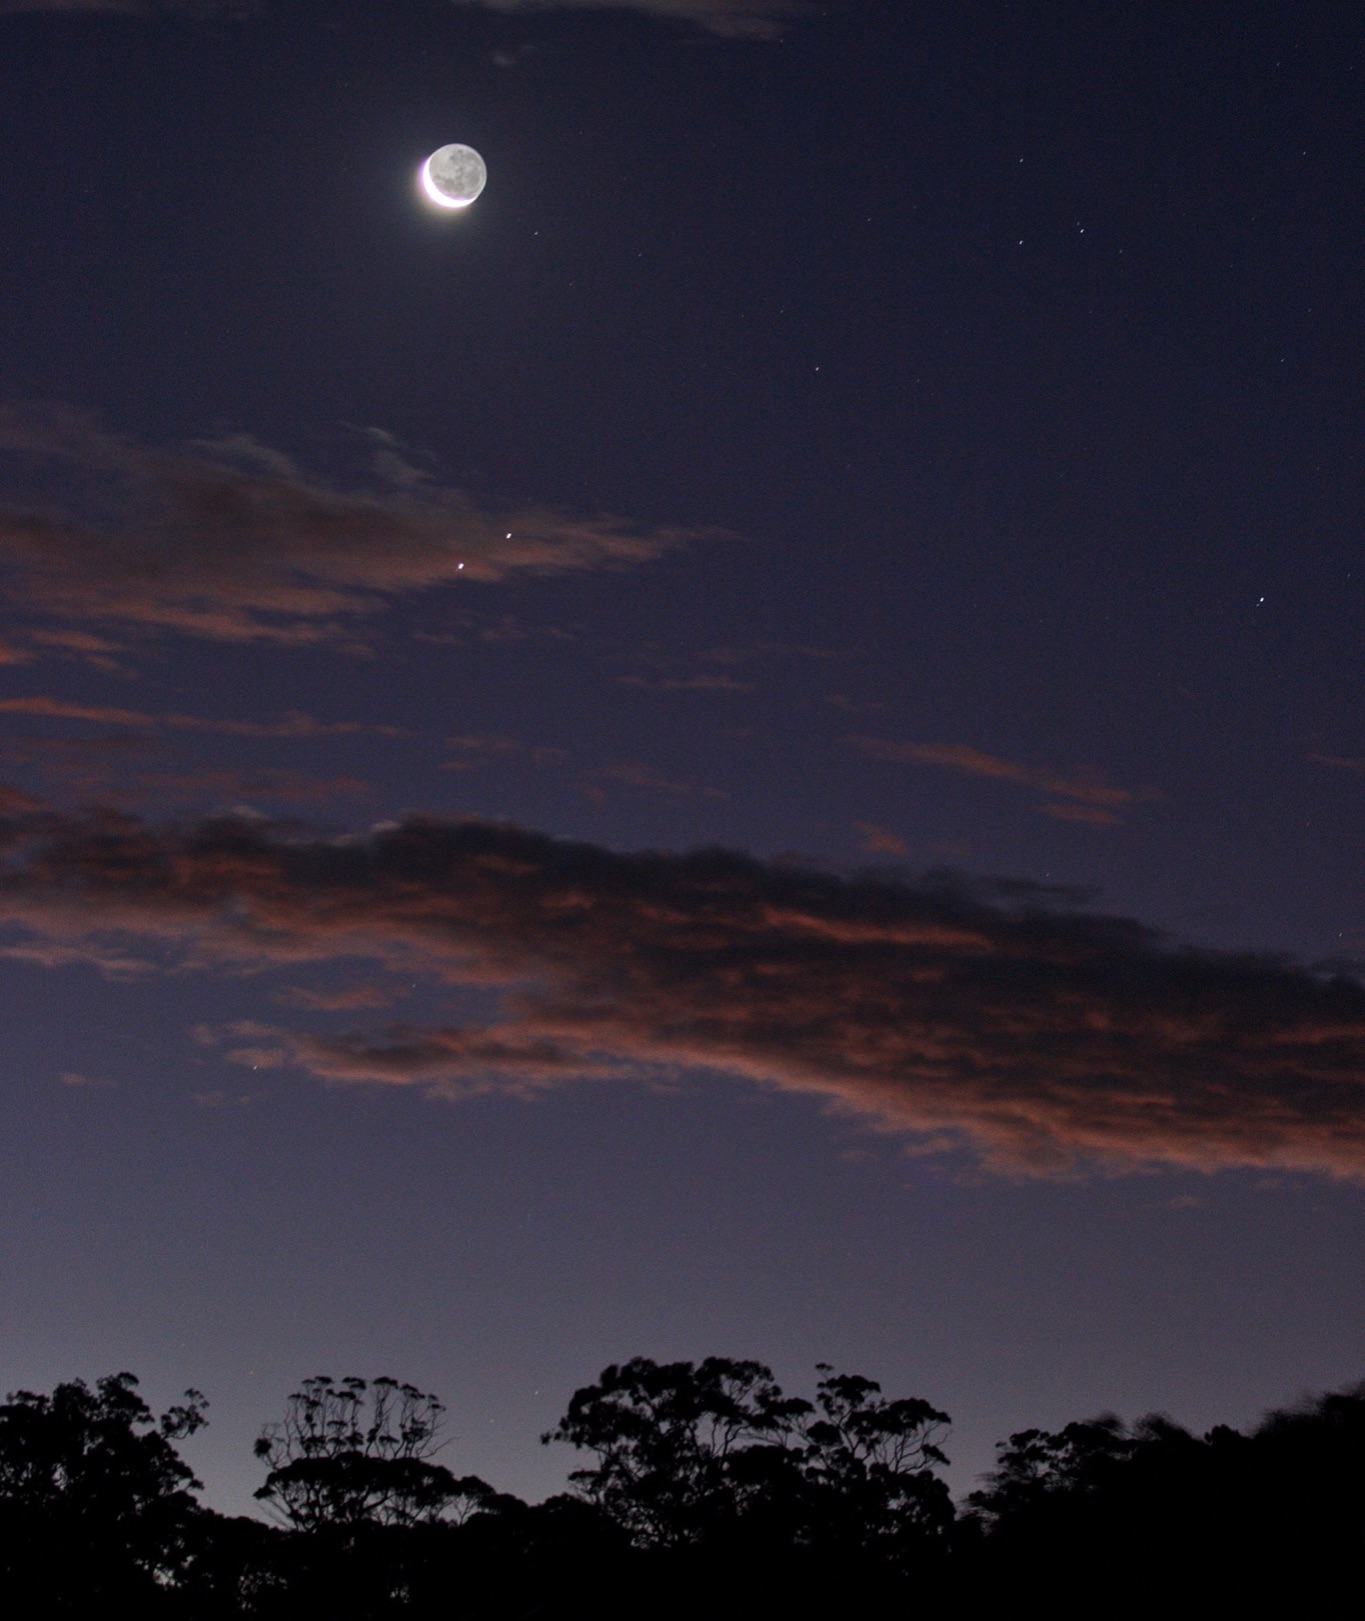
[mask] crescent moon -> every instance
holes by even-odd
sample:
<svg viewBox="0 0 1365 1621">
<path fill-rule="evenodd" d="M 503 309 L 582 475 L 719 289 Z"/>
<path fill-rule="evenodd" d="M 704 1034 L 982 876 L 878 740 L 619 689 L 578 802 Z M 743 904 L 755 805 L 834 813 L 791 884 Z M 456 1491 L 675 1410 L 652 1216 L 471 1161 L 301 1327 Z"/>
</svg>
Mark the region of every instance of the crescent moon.
<svg viewBox="0 0 1365 1621">
<path fill-rule="evenodd" d="M 487 180 L 487 170 L 482 156 L 474 149 L 462 143 L 453 143 L 442 147 L 430 155 L 419 171 L 421 189 L 427 200 L 437 207 L 448 209 L 465 209 L 481 195 Z"/>
<path fill-rule="evenodd" d="M 432 159 L 428 158 L 421 168 L 420 175 L 421 184 L 427 198 L 438 206 L 450 209 L 462 209 L 469 206 L 473 199 L 459 199 L 450 197 L 437 187 L 430 174 L 430 167 Z"/>
</svg>

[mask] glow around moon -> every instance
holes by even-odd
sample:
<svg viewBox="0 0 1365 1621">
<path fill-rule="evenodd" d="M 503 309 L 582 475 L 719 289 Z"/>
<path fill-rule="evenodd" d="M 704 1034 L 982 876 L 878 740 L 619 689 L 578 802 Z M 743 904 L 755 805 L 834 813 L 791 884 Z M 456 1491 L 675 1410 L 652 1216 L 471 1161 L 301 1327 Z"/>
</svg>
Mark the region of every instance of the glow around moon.
<svg viewBox="0 0 1365 1621">
<path fill-rule="evenodd" d="M 427 198 L 437 206 L 449 209 L 465 208 L 475 201 L 485 187 L 487 176 L 486 164 L 478 152 L 469 146 L 457 143 L 444 146 L 432 154 L 423 165 L 420 172 L 420 183 Z"/>
</svg>

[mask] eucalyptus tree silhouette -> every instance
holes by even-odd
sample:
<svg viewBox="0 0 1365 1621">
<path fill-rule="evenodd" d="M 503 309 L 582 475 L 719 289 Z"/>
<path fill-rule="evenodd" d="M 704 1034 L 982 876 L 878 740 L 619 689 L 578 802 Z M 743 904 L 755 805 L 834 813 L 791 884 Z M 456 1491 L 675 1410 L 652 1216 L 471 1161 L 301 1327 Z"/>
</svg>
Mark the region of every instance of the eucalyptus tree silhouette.
<svg viewBox="0 0 1365 1621">
<path fill-rule="evenodd" d="M 577 1390 L 557 1427 L 542 1437 L 596 1453 L 596 1467 L 575 1470 L 569 1478 L 576 1489 L 626 1529 L 639 1547 L 676 1548 L 720 1543 L 807 1550 L 827 1555 L 872 1554 L 892 1563 L 921 1558 L 930 1547 L 942 1543 L 953 1520 L 952 1499 L 933 1467 L 948 1462 L 939 1445 L 949 1417 L 920 1399 L 887 1401 L 875 1381 L 822 1366 L 815 1403 L 786 1395 L 763 1364 L 719 1358 L 664 1364 L 640 1358 L 607 1368 L 596 1384 Z"/>
<path fill-rule="evenodd" d="M 630 1360 L 574 1393 L 564 1417 L 547 1436 L 594 1455 L 570 1476 L 574 1492 L 530 1506 L 435 1463 L 444 1409 L 436 1398 L 390 1379 L 307 1379 L 255 1448 L 270 1472 L 258 1495 L 284 1528 L 215 1514 L 195 1502 L 197 1483 L 175 1444 L 204 1425 L 205 1398 L 193 1391 L 157 1419 L 128 1373 L 11 1395 L 0 1406 L 0 1614 L 7 1621 L 131 1614 L 143 1621 L 563 1621 L 678 1621 L 906 1614 L 940 1605 L 973 1619 L 1035 1602 L 1061 1621 L 1147 1621 L 1152 1614 L 1308 1615 L 1328 1621 L 1357 1621 L 1359 1564 L 1365 1553 L 1365 1385 L 1271 1413 L 1247 1434 L 1220 1426 L 1199 1437 L 1159 1414 L 1127 1424 L 1112 1416 L 1013 1435 L 958 1518 L 940 1476 L 947 1416 L 920 1399 L 888 1400 L 874 1381 L 821 1366 L 813 1400 L 787 1395 L 762 1363 L 711 1357 L 699 1363 Z"/>
<path fill-rule="evenodd" d="M 597 1453 L 597 1466 L 573 1471 L 569 1479 L 587 1500 L 603 1509 L 642 1546 L 672 1546 L 694 1542 L 741 1513 L 747 1501 L 781 1462 L 777 1457 L 810 1404 L 784 1396 L 768 1368 L 757 1362 L 711 1357 L 700 1362 L 659 1363 L 641 1357 L 605 1369 L 597 1383 L 575 1391 L 565 1415 L 541 1442 L 562 1442 Z"/>
<path fill-rule="evenodd" d="M 954 1511 L 947 1485 L 933 1470 L 949 1462 L 940 1445 L 950 1425 L 950 1417 L 919 1398 L 885 1399 L 878 1383 L 859 1375 L 841 1375 L 822 1363 L 814 1412 L 801 1423 L 799 1468 L 809 1496 L 807 1541 L 833 1541 L 898 1562 L 922 1556 L 931 1546 L 942 1545 L 954 1521 Z"/>
<path fill-rule="evenodd" d="M 265 1483 L 253 1494 L 291 1528 L 304 1531 L 364 1526 L 408 1527 L 464 1518 L 497 1497 L 493 1489 L 475 1476 L 456 1478 L 450 1470 L 430 1460 L 441 1446 L 440 1431 L 444 1406 L 436 1397 L 384 1376 L 370 1382 L 351 1376 L 338 1381 L 322 1374 L 306 1380 L 288 1399 L 284 1420 L 268 1427 L 255 1443 L 255 1455 L 270 1466 Z"/>
<path fill-rule="evenodd" d="M 200 1484 L 171 1444 L 204 1426 L 206 1400 L 195 1390 L 157 1419 L 137 1392 L 137 1378 L 126 1372 L 100 1378 L 93 1389 L 81 1380 L 58 1384 L 50 1395 L 21 1391 L 10 1394 L 0 1409 L 0 1582 L 10 1614 L 91 1615 L 116 1611 L 150 1615 L 170 1612 L 174 1587 L 192 1561 L 201 1512 L 191 1494 Z"/>
</svg>

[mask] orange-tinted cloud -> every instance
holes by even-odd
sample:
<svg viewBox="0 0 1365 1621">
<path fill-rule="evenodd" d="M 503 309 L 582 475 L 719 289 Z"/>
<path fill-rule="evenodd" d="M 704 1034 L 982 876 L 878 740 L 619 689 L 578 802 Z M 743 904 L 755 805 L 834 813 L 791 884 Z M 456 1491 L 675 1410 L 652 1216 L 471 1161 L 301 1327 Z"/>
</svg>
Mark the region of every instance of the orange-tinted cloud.
<svg viewBox="0 0 1365 1621">
<path fill-rule="evenodd" d="M 859 838 L 862 848 L 870 853 L 902 858 L 908 855 L 909 849 L 904 839 L 890 830 L 877 824 L 864 821 L 855 821 L 852 825 Z"/>
<path fill-rule="evenodd" d="M 348 491 L 303 471 L 287 458 L 243 436 L 208 445 L 166 450 L 138 446 L 69 415 L 27 413 L 0 411 L 0 446 L 28 465 L 56 464 L 74 470 L 92 491 L 87 514 L 115 510 L 113 519 L 15 502 L 0 507 L 0 564 L 12 602 L 66 629 L 100 623 L 125 635 L 170 632 L 225 641 L 353 642 L 364 620 L 400 597 L 474 581 L 496 581 L 517 573 L 544 574 L 623 567 L 647 561 L 701 533 L 676 529 L 641 533 L 615 518 L 578 519 L 539 507 L 493 515 L 404 462 L 381 434 L 372 488 Z"/>
<path fill-rule="evenodd" d="M 1040 813 L 1058 820 L 1082 823 L 1094 826 L 1110 826 L 1118 824 L 1121 819 L 1112 812 L 1095 804 L 1062 800 L 1042 802 L 1037 808 Z"/>
<path fill-rule="evenodd" d="M 77 704 L 45 695 L 0 700 L 0 714 L 19 715 L 51 719 L 71 719 L 143 729 L 153 727 L 158 723 L 150 714 L 118 707 Z"/>
<path fill-rule="evenodd" d="M 309 738 L 367 734 L 393 737 L 403 735 L 399 727 L 352 722 L 324 722 L 297 711 L 288 711 L 277 722 L 257 722 L 199 717 L 181 713 L 151 713 L 119 707 L 73 703 L 43 694 L 0 700 L 0 713 L 50 719 L 67 719 L 125 727 L 135 730 L 164 730 L 217 734 L 248 738 Z"/>
<path fill-rule="evenodd" d="M 725 799 L 729 797 L 726 791 L 673 778 L 641 762 L 634 761 L 613 764 L 585 774 L 584 783 L 590 794 L 599 782 L 613 783 L 647 791 L 661 792 L 679 796 L 696 796 L 714 799 Z"/>
<path fill-rule="evenodd" d="M 70 1088 L 81 1090 L 104 1090 L 117 1088 L 117 1083 L 106 1078 L 90 1077 L 79 1072 L 65 1071 L 58 1075 L 59 1083 Z"/>
<path fill-rule="evenodd" d="M 318 990 L 297 986 L 288 986 L 277 993 L 274 1000 L 281 1005 L 312 1011 L 349 1011 L 387 1007 L 402 996 L 402 990 L 389 985 L 364 983 L 335 990 Z"/>
<path fill-rule="evenodd" d="M 117 783 L 119 801 L 162 805 L 190 803 L 263 800 L 279 804 L 319 806 L 339 799 L 367 798 L 371 788 L 367 782 L 346 773 L 323 777 L 278 768 L 228 769 L 187 772 L 140 772 Z"/>
<path fill-rule="evenodd" d="M 38 810 L 40 806 L 39 800 L 21 790 L 6 784 L 0 784 L 0 816 L 12 816 L 21 815 Z"/>
<path fill-rule="evenodd" d="M 1053 799 L 1039 807 L 1043 813 L 1063 819 L 1101 823 L 1118 822 L 1117 808 L 1130 804 L 1139 797 L 1133 791 L 1107 783 L 1100 774 L 1084 767 L 1067 775 L 1046 767 L 1036 767 L 1000 758 L 968 745 L 954 744 L 940 745 L 899 742 L 856 735 L 846 740 L 872 758 L 889 762 L 906 762 L 938 766 L 984 778 L 1008 782 L 1052 795 Z"/>
<path fill-rule="evenodd" d="M 325 1080 L 399 1085 L 422 1084 L 450 1098 L 492 1094 L 529 1097 L 566 1082 L 622 1074 L 624 1062 L 591 1057 L 576 1043 L 567 1044 L 514 1025 L 467 1028 L 418 1028 L 393 1024 L 378 1035 L 351 1033 L 329 1036 L 263 1027 L 250 1030 L 248 1044 L 226 1047 L 228 1061 L 257 1069 L 295 1065 Z"/>
<path fill-rule="evenodd" d="M 253 1062 L 299 1064 L 321 1075 L 468 1088 L 541 1086 L 567 1076 L 703 1068 L 814 1096 L 900 1132 L 924 1149 L 967 1148 L 988 1164 L 1014 1173 L 1059 1174 L 1086 1165 L 1119 1170 L 1163 1163 L 1209 1170 L 1254 1164 L 1365 1176 L 1365 986 L 1258 956 L 1181 948 L 1133 921 L 1066 909 L 1052 892 L 837 876 L 724 851 L 623 854 L 499 824 L 413 819 L 359 837 L 302 839 L 253 820 L 222 819 L 173 830 L 109 815 L 82 820 L 38 812 L 6 823 L 0 909 L 32 961 L 126 956 L 131 942 L 152 939 L 198 964 L 276 965 L 361 959 L 504 993 L 504 1010 L 492 1026 L 319 1037 L 265 1030 L 245 1037 Z"/>
<path fill-rule="evenodd" d="M 347 772 L 321 776 L 275 767 L 158 771 L 132 769 L 140 756 L 159 746 L 152 740 L 157 731 L 211 733 L 251 739 L 305 739 L 369 733 L 385 736 L 402 736 L 400 728 L 349 722 L 323 722 L 297 712 L 288 712 L 277 721 L 264 723 L 217 720 L 176 713 L 158 714 L 108 706 L 75 704 L 45 696 L 0 701 L 0 714 L 91 722 L 125 728 L 119 732 L 88 737 L 0 737 L 0 751 L 11 763 L 30 765 L 41 777 L 46 792 L 71 804 L 115 799 L 122 804 L 269 801 L 279 804 L 322 804 L 336 799 L 364 797 L 369 791 L 368 783 Z M 5 814 L 6 797 L 16 790 L 0 787 L 0 814 Z"/>
</svg>

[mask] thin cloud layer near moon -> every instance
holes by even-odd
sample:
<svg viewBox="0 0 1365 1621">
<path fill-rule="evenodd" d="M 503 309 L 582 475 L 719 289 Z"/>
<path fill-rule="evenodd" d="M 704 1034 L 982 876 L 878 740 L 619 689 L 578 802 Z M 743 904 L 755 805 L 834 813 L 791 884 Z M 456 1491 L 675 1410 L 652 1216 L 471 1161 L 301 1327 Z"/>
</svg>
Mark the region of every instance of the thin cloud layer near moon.
<svg viewBox="0 0 1365 1621">
<path fill-rule="evenodd" d="M 251 1026 L 243 1054 L 255 1063 L 291 1063 L 330 1079 L 419 1084 L 457 1096 L 482 1091 L 533 1092 L 574 1078 L 698 1067 L 817 1097 L 898 1133 L 921 1151 L 966 1151 L 1008 1174 L 1057 1175 L 1088 1169 L 1279 1167 L 1365 1177 L 1365 985 L 1264 957 L 1182 948 L 1134 921 L 1064 908 L 1050 893 L 843 877 L 723 851 L 622 854 L 501 824 L 413 819 L 351 839 L 293 838 L 254 821 L 216 820 L 176 830 L 114 816 L 79 819 L 14 808 L 5 830 L 0 915 L 27 961 L 129 963 L 139 938 L 192 963 L 256 968 L 360 959 L 504 994 L 503 1013 L 489 1025 L 322 1036 Z"/>
<path fill-rule="evenodd" d="M 522 12 L 580 9 L 633 11 L 688 22 L 727 37 L 767 39 L 779 37 L 784 23 L 811 12 L 806 0 L 452 0 L 457 5 L 477 5 L 493 11 Z M 0 15 L 26 13 L 96 13 L 141 16 L 162 12 L 183 12 L 206 17 L 255 15 L 266 7 L 246 0 L 0 0 Z"/>
<path fill-rule="evenodd" d="M 210 17 L 250 15 L 256 8 L 249 0 L 0 0 L 0 14 L 41 13 L 64 14 L 91 13 L 137 16 L 145 16 L 160 12 L 188 13 L 192 16 Z"/>
<path fill-rule="evenodd" d="M 712 32 L 729 37 L 767 39 L 778 38 L 783 30 L 783 24 L 810 13 L 812 8 L 802 0 L 454 0 L 458 5 L 478 5 L 487 9 L 506 12 L 524 12 L 573 9 L 632 11 L 693 23 Z"/>
<path fill-rule="evenodd" d="M 36 501 L 0 503 L 0 588 L 24 611 L 64 625 L 100 623 L 125 633 L 174 633 L 223 641 L 297 643 L 353 638 L 361 621 L 400 597 L 471 581 L 617 568 L 647 562 L 703 533 L 679 528 L 641 532 L 614 518 L 579 519 L 538 507 L 490 515 L 461 492 L 438 484 L 404 461 L 381 434 L 373 488 L 342 490 L 247 437 L 175 449 L 143 447 L 67 414 L 38 415 L 0 411 L 0 447 L 25 465 L 56 464 L 88 487 L 82 513 Z"/>
</svg>

